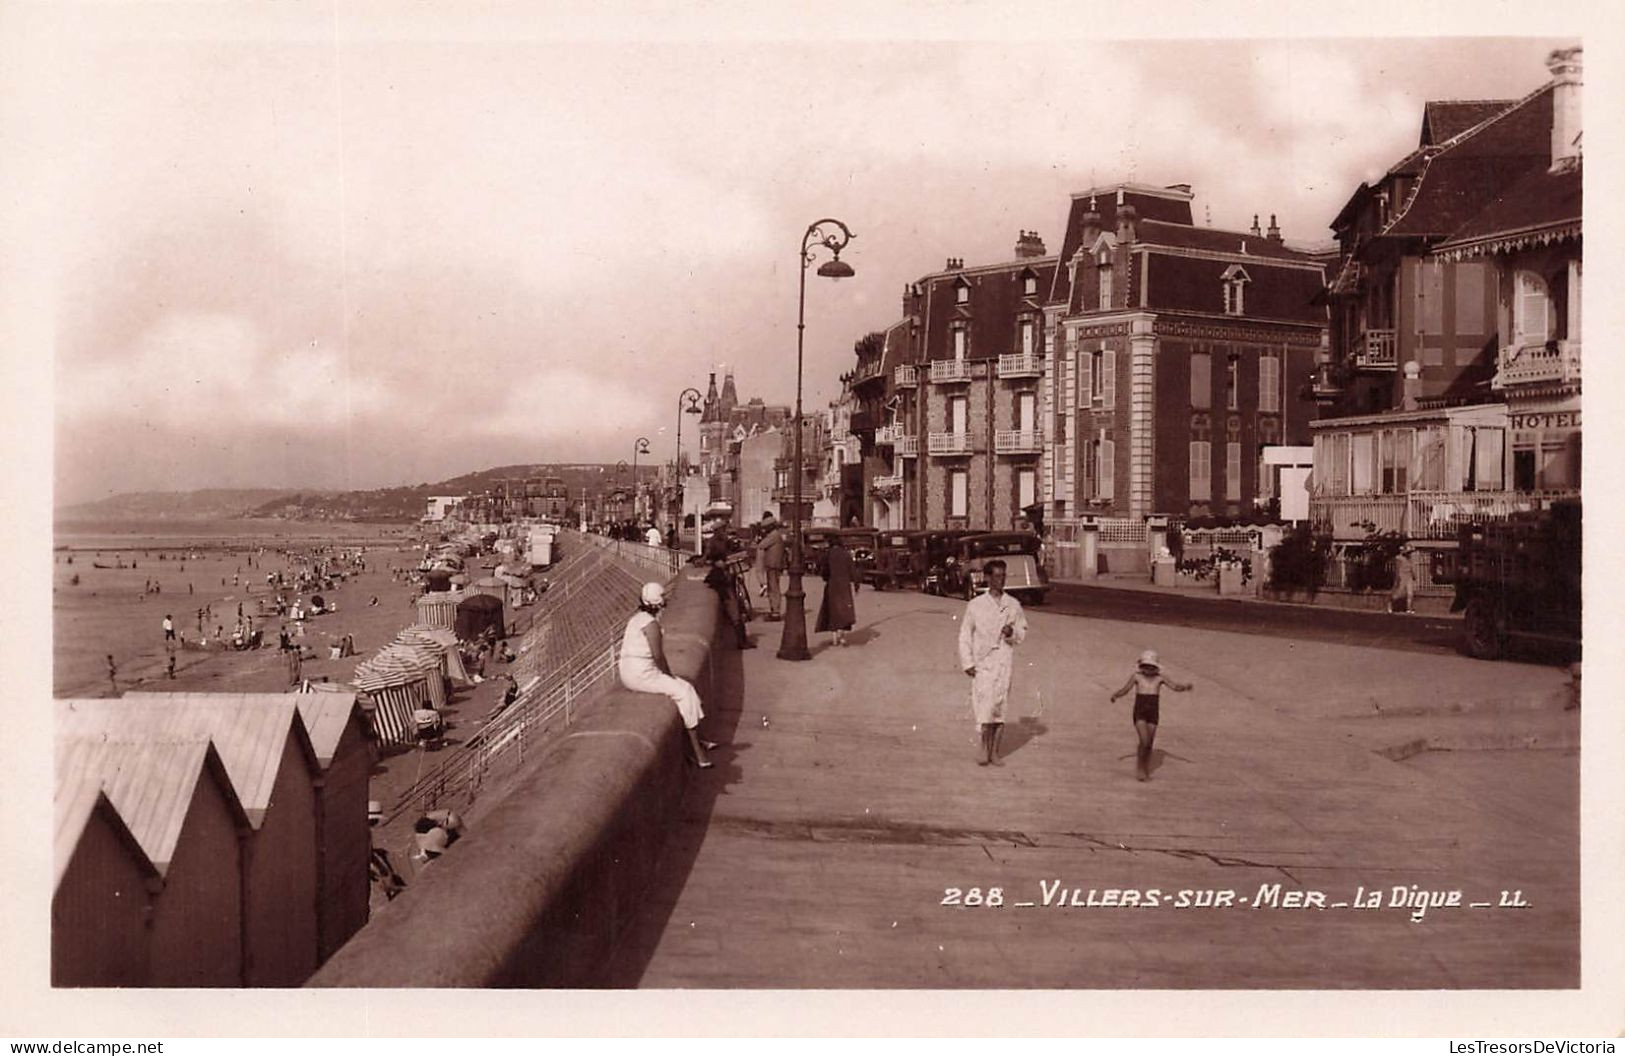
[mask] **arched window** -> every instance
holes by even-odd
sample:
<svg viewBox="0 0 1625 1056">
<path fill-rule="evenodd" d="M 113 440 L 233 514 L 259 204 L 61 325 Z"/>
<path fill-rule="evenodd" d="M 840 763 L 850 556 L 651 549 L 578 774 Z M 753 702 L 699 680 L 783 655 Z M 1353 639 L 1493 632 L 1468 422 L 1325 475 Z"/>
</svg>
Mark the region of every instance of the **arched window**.
<svg viewBox="0 0 1625 1056">
<path fill-rule="evenodd" d="M 1551 298 L 1544 278 L 1533 272 L 1520 270 L 1516 273 L 1513 311 L 1515 341 L 1521 345 L 1533 345 L 1544 344 L 1548 339 Z"/>
</svg>

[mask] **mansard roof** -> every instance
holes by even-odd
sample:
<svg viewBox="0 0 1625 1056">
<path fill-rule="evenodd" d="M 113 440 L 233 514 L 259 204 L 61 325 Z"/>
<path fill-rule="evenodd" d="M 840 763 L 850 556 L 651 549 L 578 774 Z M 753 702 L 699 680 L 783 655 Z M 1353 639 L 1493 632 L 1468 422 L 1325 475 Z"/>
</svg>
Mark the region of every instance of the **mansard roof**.
<svg viewBox="0 0 1625 1056">
<path fill-rule="evenodd" d="M 1440 252 L 1480 249 L 1488 251 L 1578 235 L 1582 220 L 1582 165 L 1576 164 L 1555 172 L 1538 168 L 1499 191 L 1487 206 L 1456 230 L 1453 235 L 1438 247 Z"/>
<path fill-rule="evenodd" d="M 1158 247 L 1189 249 L 1315 263 L 1312 254 L 1249 232 L 1238 232 L 1150 220 L 1136 223 L 1136 244 L 1154 250 Z"/>
<path fill-rule="evenodd" d="M 1516 104 L 1517 99 L 1497 100 L 1436 100 L 1425 102 L 1419 142 L 1420 147 L 1434 146 L 1451 139 Z"/>
</svg>

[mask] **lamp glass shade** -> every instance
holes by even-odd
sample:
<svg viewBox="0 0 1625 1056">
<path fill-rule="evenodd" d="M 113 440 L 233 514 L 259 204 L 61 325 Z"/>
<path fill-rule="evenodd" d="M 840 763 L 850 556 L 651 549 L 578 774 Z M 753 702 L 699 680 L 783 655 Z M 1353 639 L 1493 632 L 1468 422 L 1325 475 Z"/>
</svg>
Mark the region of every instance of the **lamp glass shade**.
<svg viewBox="0 0 1625 1056">
<path fill-rule="evenodd" d="M 855 272 L 850 265 L 838 258 L 835 258 L 821 265 L 817 270 L 818 276 L 836 279 L 849 278 L 854 276 Z"/>
</svg>

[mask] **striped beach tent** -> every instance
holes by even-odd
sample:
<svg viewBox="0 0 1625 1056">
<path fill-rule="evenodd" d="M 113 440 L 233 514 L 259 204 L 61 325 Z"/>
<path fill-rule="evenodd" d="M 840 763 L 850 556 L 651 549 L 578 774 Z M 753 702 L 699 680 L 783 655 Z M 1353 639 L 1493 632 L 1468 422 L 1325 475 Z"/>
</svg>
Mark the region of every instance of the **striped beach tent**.
<svg viewBox="0 0 1625 1056">
<path fill-rule="evenodd" d="M 421 640 L 414 639 L 407 641 L 397 641 L 385 646 L 374 659 L 390 654 L 415 667 L 423 680 L 431 707 L 440 710 L 446 706 L 447 698 L 443 659 L 437 646 Z"/>
<path fill-rule="evenodd" d="M 434 628 L 421 625 L 413 625 L 401 631 L 394 641 L 415 641 L 428 643 L 441 653 L 442 668 L 447 678 L 456 684 L 466 685 L 472 682 L 463 663 L 455 632 L 442 628 Z"/>
<path fill-rule="evenodd" d="M 411 715 L 415 710 L 428 705 L 429 699 L 428 679 L 421 665 L 408 657 L 385 650 L 358 665 L 352 679 L 354 686 L 372 702 L 370 722 L 381 745 L 401 747 L 415 745 L 416 737 Z"/>
<path fill-rule="evenodd" d="M 442 591 L 424 594 L 417 599 L 418 623 L 426 626 L 444 628 L 449 630 L 455 627 L 457 605 L 465 598 L 461 592 Z"/>
</svg>

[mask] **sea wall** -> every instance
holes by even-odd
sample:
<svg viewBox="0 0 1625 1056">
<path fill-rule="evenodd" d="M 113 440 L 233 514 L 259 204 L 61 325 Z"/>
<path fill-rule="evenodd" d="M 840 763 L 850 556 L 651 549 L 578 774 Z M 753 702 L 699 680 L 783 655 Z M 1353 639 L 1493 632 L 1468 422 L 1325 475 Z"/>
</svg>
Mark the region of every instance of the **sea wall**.
<svg viewBox="0 0 1625 1056">
<path fill-rule="evenodd" d="M 329 987 L 576 987 L 590 984 L 650 884 L 668 835 L 674 830 L 689 772 L 684 734 L 675 709 L 666 697 L 635 693 L 616 685 L 522 769 L 501 801 L 483 814 L 477 827 L 420 874 L 408 890 L 379 913 L 314 975 L 307 985 Z M 668 660 L 674 673 L 695 683 L 703 699 L 711 699 L 710 653 L 719 622 L 717 594 L 685 574 L 662 618 Z"/>
</svg>

